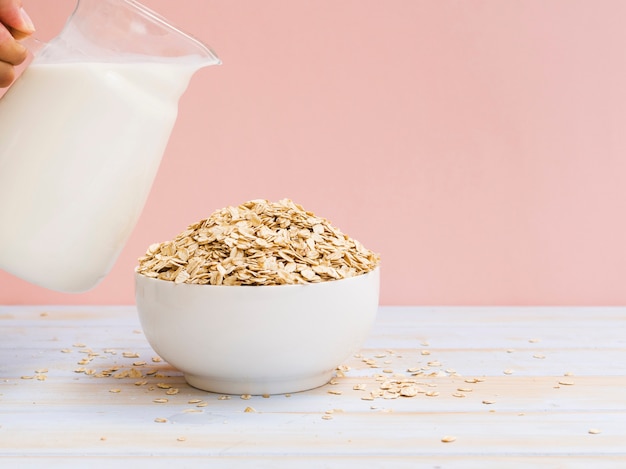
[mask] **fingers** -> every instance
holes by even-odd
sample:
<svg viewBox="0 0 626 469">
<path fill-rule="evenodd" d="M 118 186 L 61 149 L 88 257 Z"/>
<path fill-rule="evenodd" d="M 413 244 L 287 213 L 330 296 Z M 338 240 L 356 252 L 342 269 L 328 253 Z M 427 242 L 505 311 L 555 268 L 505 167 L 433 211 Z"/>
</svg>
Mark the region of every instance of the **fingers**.
<svg viewBox="0 0 626 469">
<path fill-rule="evenodd" d="M 3 88 L 9 86 L 15 76 L 14 66 L 20 64 L 26 59 L 28 54 L 27 49 L 16 40 L 7 29 L 0 25 L 0 87 Z"/>
<path fill-rule="evenodd" d="M 0 26 L 0 61 L 13 65 L 19 65 L 27 58 L 27 49 L 22 45 L 11 35 L 9 31 Z"/>
<path fill-rule="evenodd" d="M 15 71 L 13 65 L 9 64 L 5 62 L 0 62 L 0 88 L 5 88 L 9 86 L 13 81 L 15 77 Z"/>
<path fill-rule="evenodd" d="M 22 39 L 32 34 L 35 30 L 34 26 L 30 18 L 21 6 L 21 0 L 0 0 L 0 87 L 8 87 L 13 80 L 15 76 L 14 66 L 22 63 L 27 57 L 28 53 L 26 48 L 16 41 Z"/>
</svg>

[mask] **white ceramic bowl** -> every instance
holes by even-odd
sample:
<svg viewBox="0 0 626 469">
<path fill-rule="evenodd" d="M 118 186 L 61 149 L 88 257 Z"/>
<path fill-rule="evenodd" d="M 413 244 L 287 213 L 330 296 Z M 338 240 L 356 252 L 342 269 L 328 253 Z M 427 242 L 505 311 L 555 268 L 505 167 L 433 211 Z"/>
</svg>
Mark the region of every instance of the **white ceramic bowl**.
<svg viewBox="0 0 626 469">
<path fill-rule="evenodd" d="M 380 272 L 378 268 L 369 273 L 348 279 L 303 285 L 259 286 L 218 286 L 183 284 L 154 279 L 135 273 L 136 302 L 140 320 L 147 339 L 155 351 L 170 364 L 181 371 L 190 385 L 208 391 L 229 394 L 273 394 L 297 392 L 324 385 L 332 378 L 335 368 L 361 347 L 369 333 L 378 309 Z"/>
</svg>

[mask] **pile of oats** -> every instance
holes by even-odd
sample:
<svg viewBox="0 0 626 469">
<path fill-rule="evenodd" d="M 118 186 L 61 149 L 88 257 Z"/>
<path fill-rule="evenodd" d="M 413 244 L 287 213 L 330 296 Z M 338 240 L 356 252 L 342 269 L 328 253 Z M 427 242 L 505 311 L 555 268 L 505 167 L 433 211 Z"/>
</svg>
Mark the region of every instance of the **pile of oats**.
<svg viewBox="0 0 626 469">
<path fill-rule="evenodd" d="M 357 276 L 374 270 L 379 265 L 379 256 L 335 228 L 325 219 L 316 216 L 287 198 L 276 203 L 265 200 L 253 200 L 235 207 L 230 206 L 214 212 L 209 218 L 191 225 L 171 241 L 151 245 L 145 256 L 140 258 L 137 272 L 146 276 L 179 283 L 222 285 L 273 285 L 313 283 L 335 280 Z"/>
</svg>

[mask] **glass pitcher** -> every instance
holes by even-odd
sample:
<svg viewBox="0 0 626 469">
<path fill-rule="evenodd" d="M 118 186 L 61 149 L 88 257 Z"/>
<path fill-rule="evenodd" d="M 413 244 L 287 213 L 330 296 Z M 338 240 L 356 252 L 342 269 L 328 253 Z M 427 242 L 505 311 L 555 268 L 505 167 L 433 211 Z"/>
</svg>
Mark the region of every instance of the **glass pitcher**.
<svg viewBox="0 0 626 469">
<path fill-rule="evenodd" d="M 109 272 L 136 224 L 146 200 L 177 116 L 178 101 L 195 70 L 221 62 L 208 47 L 169 24 L 160 16 L 133 0 L 78 0 L 77 6 L 61 33 L 36 53 L 32 62 L 0 100 L 0 268 L 36 285 L 62 292 L 83 292 L 96 286 Z"/>
</svg>

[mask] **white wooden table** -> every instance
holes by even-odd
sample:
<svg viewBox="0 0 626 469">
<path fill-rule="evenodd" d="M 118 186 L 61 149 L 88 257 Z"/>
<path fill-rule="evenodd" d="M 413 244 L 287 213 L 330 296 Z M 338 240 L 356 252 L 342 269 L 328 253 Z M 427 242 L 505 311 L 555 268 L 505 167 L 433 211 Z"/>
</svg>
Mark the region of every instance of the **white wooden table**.
<svg viewBox="0 0 626 469">
<path fill-rule="evenodd" d="M 375 329 L 360 354 L 345 361 L 349 369 L 332 384 L 307 392 L 283 395 L 226 398 L 189 387 L 177 371 L 158 361 L 142 334 L 134 307 L 0 307 L 0 468 L 58 467 L 236 467 L 274 468 L 381 467 L 501 468 L 506 467 L 626 467 L 626 308 L 381 307 Z M 418 391 L 414 397 L 400 397 L 391 393 L 371 399 L 404 379 L 404 385 Z"/>
</svg>

